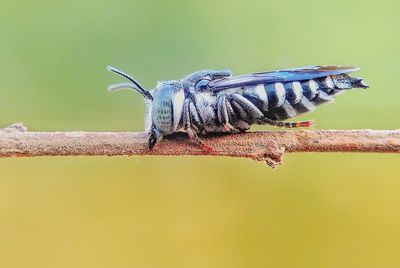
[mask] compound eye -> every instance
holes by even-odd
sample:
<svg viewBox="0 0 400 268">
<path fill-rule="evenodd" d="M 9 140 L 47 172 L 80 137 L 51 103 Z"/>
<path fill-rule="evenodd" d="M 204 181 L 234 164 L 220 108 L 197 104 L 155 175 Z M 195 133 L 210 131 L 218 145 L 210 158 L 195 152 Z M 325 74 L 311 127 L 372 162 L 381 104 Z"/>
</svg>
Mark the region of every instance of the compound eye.
<svg viewBox="0 0 400 268">
<path fill-rule="evenodd" d="M 204 90 L 208 88 L 208 85 L 210 81 L 205 79 L 201 80 L 195 85 L 196 90 Z"/>
</svg>

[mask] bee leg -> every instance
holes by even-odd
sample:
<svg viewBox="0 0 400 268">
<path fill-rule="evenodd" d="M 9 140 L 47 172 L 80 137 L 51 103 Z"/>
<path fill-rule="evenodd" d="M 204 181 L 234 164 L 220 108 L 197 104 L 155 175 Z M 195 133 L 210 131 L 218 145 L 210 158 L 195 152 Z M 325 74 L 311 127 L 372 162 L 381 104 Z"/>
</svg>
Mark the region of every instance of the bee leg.
<svg viewBox="0 0 400 268">
<path fill-rule="evenodd" d="M 151 150 L 162 140 L 162 135 L 153 125 L 150 130 L 150 134 L 148 140 L 148 149 Z"/>
<path fill-rule="evenodd" d="M 194 106 L 190 99 L 185 99 L 183 111 L 183 119 L 185 131 L 187 132 L 190 139 L 201 148 L 205 151 L 211 154 L 212 150 L 204 141 L 203 141 L 198 137 L 196 132 L 193 127 L 192 122 L 192 120 L 198 122 L 196 123 L 200 124 L 200 119 Z"/>
<path fill-rule="evenodd" d="M 225 123 L 227 124 L 224 124 L 224 128 L 227 132 L 232 133 L 238 133 L 242 132 L 241 130 L 234 127 L 229 123 Z"/>
<path fill-rule="evenodd" d="M 227 101 L 225 93 L 218 98 L 217 103 L 217 116 L 219 121 L 223 126 L 226 131 L 230 133 L 237 133 L 241 131 L 241 130 L 234 127 L 230 124 L 229 119 L 229 114 L 233 115 L 234 111 L 231 105 L 228 101 Z"/>
<path fill-rule="evenodd" d="M 212 148 L 207 145 L 204 141 L 199 138 L 195 131 L 191 128 L 187 128 L 186 130 L 190 139 L 197 145 L 205 151 L 209 153 L 213 152 L 212 151 Z"/>
<path fill-rule="evenodd" d="M 242 96 L 238 94 L 233 94 L 228 96 L 232 104 L 235 108 L 240 119 L 250 124 L 252 124 L 259 119 L 264 117 L 264 114 L 251 102 Z"/>
<path fill-rule="evenodd" d="M 261 124 L 266 124 L 279 127 L 290 128 L 291 128 L 312 127 L 313 123 L 313 121 L 308 121 L 292 122 L 288 122 L 276 121 L 265 117 L 256 122 L 258 123 Z"/>
<path fill-rule="evenodd" d="M 234 93 L 231 97 L 233 104 L 237 104 L 235 106 L 243 115 L 243 110 L 247 115 L 247 119 L 258 124 L 267 124 L 279 127 L 292 128 L 310 127 L 314 124 L 312 121 L 291 122 L 286 122 L 276 121 L 265 117 L 261 111 L 252 103 L 248 100 L 242 96 Z"/>
</svg>

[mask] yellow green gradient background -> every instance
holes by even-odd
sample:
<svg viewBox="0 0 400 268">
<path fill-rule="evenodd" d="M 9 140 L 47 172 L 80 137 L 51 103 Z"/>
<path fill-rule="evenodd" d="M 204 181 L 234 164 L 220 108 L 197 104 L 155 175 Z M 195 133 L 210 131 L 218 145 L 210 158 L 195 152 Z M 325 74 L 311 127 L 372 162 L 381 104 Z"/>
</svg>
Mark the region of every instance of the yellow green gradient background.
<svg viewBox="0 0 400 268">
<path fill-rule="evenodd" d="M 303 154 L 286 155 L 284 165 L 274 171 L 251 160 L 204 157 L 79 157 L 16 159 L 0 159 L 0 267 L 316 267 L 400 267 L 400 156 L 385 154 Z M 367 90 L 355 90 L 338 97 L 337 101 L 301 118 L 315 120 L 317 129 L 395 129 L 400 127 L 399 89 L 400 1 L 394 1 L 201 1 L 17 1 L 0 0 L 0 126 L 22 121 L 32 130 L 64 131 L 71 130 L 106 131 L 139 131 L 143 129 L 144 105 L 140 95 L 129 92 L 108 94 L 106 85 L 120 80 L 105 70 L 105 65 L 113 65 L 131 73 L 149 89 L 158 81 L 179 78 L 193 71 L 208 68 L 221 69 L 230 68 L 235 74 L 308 65 L 357 65 L 363 69 L 355 75 L 364 77 L 371 88 Z"/>
</svg>

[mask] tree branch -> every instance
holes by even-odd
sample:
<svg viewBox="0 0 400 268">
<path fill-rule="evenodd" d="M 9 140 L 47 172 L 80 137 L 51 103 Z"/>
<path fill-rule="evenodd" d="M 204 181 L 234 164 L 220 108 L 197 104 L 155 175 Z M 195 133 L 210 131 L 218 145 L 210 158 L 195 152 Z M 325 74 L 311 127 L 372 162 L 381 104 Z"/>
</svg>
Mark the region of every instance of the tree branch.
<svg viewBox="0 0 400 268">
<path fill-rule="evenodd" d="M 187 137 L 185 133 L 178 133 L 165 139 L 152 151 L 147 150 L 147 134 L 138 132 L 30 132 L 20 123 L 16 123 L 0 131 L 0 158 L 11 157 L 58 156 L 97 156 L 104 155 L 111 156 L 124 155 L 128 156 L 135 155 L 202 155 L 244 157 L 265 162 L 272 167 L 281 164 L 284 152 L 292 153 L 297 152 L 363 152 L 386 153 L 400 153 L 400 130 L 314 130 L 249 132 L 236 134 L 212 135 L 201 138 L 214 150 L 209 154 L 194 144 Z"/>
</svg>

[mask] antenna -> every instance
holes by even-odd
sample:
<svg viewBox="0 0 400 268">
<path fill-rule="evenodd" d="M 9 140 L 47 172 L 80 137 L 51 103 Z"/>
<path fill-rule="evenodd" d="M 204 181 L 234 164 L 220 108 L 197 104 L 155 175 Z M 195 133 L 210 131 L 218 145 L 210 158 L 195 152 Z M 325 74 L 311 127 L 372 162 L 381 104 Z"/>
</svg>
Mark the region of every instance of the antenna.
<svg viewBox="0 0 400 268">
<path fill-rule="evenodd" d="M 120 91 L 124 89 L 132 89 L 136 91 L 140 90 L 136 86 L 131 83 L 127 82 L 122 82 L 124 83 L 111 84 L 113 85 L 108 86 L 108 88 L 107 88 L 109 92 L 115 92 Z"/>
<path fill-rule="evenodd" d="M 111 66 L 107 66 L 107 70 L 111 72 L 115 73 L 125 78 L 131 82 L 133 83 L 133 85 L 129 83 L 124 83 L 112 85 L 107 89 L 111 92 L 116 91 L 117 91 L 123 88 L 129 88 L 134 90 L 141 94 L 143 97 L 147 99 L 152 101 L 153 97 L 150 92 L 146 90 L 143 86 L 132 77 L 128 74 L 115 68 Z"/>
</svg>

